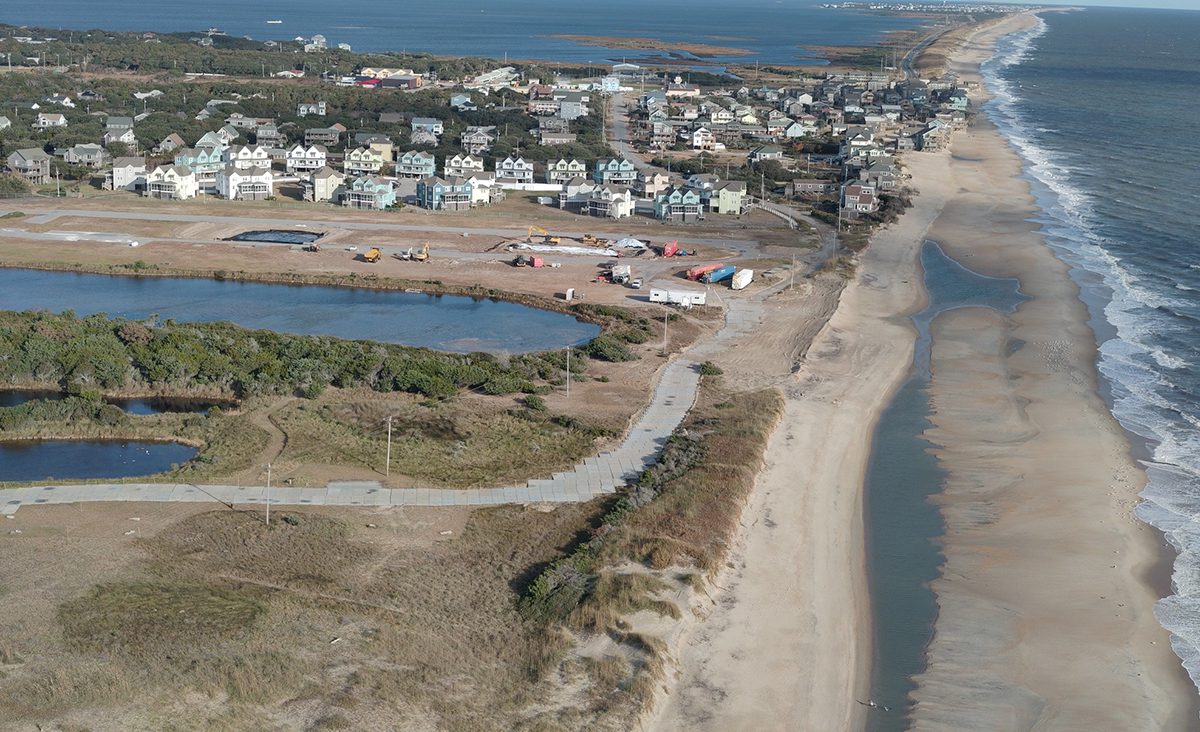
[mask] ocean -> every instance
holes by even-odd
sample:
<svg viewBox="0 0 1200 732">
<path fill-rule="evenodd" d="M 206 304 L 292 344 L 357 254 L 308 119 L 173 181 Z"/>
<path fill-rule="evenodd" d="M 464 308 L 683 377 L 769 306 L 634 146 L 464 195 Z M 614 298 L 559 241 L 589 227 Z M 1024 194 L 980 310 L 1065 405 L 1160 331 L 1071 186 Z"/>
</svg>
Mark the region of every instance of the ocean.
<svg viewBox="0 0 1200 732">
<path fill-rule="evenodd" d="M 600 63 L 664 54 L 637 50 L 606 49 L 548 36 L 559 34 L 653 38 L 671 42 L 700 43 L 748 50 L 751 55 L 710 57 L 715 62 L 820 63 L 820 59 L 805 47 L 828 45 L 861 45 L 875 43 L 891 31 L 920 27 L 927 21 L 847 10 L 821 8 L 816 0 L 606 0 L 602 4 L 577 0 L 443 0 L 437 3 L 384 2 L 346 6 L 324 0 L 211 0 L 202 3 L 174 0 L 146 3 L 139 0 L 58 0 L 42 3 L 6 1 L 0 15 L 2 23 L 74 30 L 99 29 L 130 31 L 203 31 L 213 25 L 232 35 L 276 41 L 322 33 L 330 44 L 348 43 L 359 52 L 414 51 L 437 54 Z"/>
<path fill-rule="evenodd" d="M 985 112 L 1020 153 L 1042 213 L 1040 217 L 1049 245 L 1071 266 L 1088 305 L 1100 348 L 1099 368 L 1114 415 L 1131 435 L 1150 478 L 1136 514 L 1161 530 L 1179 553 L 1173 571 L 1173 594 L 1157 603 L 1156 617 L 1172 634 L 1172 644 L 1195 683 L 1200 684 L 1200 451 L 1200 189 L 1193 182 L 1200 165 L 1200 141 L 1193 126 L 1200 117 L 1200 12 L 1091 8 L 1083 11 L 1043 14 L 1041 24 L 1030 32 L 1009 36 L 982 70 L 995 95 Z"/>
</svg>

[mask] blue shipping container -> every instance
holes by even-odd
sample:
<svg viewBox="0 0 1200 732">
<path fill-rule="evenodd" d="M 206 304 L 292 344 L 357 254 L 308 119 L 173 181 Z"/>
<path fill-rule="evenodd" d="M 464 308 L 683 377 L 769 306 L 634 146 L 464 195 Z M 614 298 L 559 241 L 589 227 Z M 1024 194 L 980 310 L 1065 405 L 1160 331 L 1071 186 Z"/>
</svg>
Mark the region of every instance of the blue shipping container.
<svg viewBox="0 0 1200 732">
<path fill-rule="evenodd" d="M 727 265 L 704 274 L 702 278 L 705 283 L 717 283 L 732 278 L 736 271 L 736 267 L 731 265 Z"/>
</svg>

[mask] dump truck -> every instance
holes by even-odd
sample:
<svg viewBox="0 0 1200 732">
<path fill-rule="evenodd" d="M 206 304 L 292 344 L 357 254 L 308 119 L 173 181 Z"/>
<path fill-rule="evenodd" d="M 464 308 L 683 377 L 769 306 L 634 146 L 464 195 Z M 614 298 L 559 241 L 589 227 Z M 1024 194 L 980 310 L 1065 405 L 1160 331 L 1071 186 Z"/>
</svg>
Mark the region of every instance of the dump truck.
<svg viewBox="0 0 1200 732">
<path fill-rule="evenodd" d="M 736 271 L 736 267 L 732 265 L 726 265 L 705 273 L 702 277 L 702 281 L 709 284 L 716 283 L 732 278 Z"/>
<path fill-rule="evenodd" d="M 373 247 L 366 252 L 366 253 L 362 255 L 363 261 L 374 264 L 380 260 L 382 256 L 382 251 L 377 247 Z"/>
<path fill-rule="evenodd" d="M 526 267 L 541 268 L 545 266 L 543 258 L 527 255 L 518 255 L 513 261 L 513 265 L 516 267 Z"/>
</svg>

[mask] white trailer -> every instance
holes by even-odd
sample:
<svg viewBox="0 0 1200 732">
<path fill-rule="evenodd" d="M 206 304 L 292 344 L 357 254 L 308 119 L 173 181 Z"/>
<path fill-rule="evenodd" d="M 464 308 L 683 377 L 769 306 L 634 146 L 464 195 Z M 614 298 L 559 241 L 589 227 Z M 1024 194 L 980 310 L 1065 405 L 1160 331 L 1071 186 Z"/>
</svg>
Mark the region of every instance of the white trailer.
<svg viewBox="0 0 1200 732">
<path fill-rule="evenodd" d="M 740 290 L 745 288 L 753 281 L 754 271 L 750 269 L 741 269 L 736 272 L 732 279 L 731 288 L 735 290 Z"/>
<path fill-rule="evenodd" d="M 684 307 L 706 304 L 706 292 L 673 288 L 650 288 L 650 302 L 655 302 L 678 305 Z"/>
</svg>

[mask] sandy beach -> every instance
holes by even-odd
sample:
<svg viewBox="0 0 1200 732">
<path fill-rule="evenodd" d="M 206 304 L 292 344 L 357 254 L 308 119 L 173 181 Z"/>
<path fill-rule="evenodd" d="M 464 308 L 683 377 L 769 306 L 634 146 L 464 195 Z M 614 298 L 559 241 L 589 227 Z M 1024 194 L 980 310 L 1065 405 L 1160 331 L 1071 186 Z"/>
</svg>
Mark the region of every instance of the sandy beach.
<svg viewBox="0 0 1200 732">
<path fill-rule="evenodd" d="M 945 574 L 935 585 L 940 611 L 927 672 L 918 678 L 914 726 L 923 729 L 1179 729 L 1195 727 L 1195 694 L 1154 615 L 1150 571 L 1163 557 L 1158 535 L 1131 515 L 1143 478 L 1120 429 L 1098 395 L 1094 340 L 1075 286 L 1028 220 L 1036 211 L 1016 155 L 983 116 L 970 130 L 958 133 L 950 151 L 904 156 L 918 197 L 899 223 L 875 235 L 830 321 L 819 331 L 795 378 L 784 380 L 786 413 L 768 448 L 765 468 L 744 517 L 739 543 L 711 598 L 685 632 L 671 691 L 647 728 L 662 730 L 788 730 L 859 729 L 865 726 L 871 657 L 871 622 L 864 565 L 862 490 L 874 425 L 911 366 L 914 332 L 908 317 L 925 302 L 917 253 L 926 237 L 939 241 L 950 256 L 984 274 L 1019 278 L 1023 292 L 1034 298 L 1012 316 L 976 309 L 946 313 L 934 323 L 932 439 L 950 479 L 939 504 L 947 520 Z M 1023 14 L 972 33 L 951 62 L 960 78 L 979 80 L 978 67 L 997 39 L 1034 21 Z M 774 311 L 759 330 L 790 325 Z"/>
<path fill-rule="evenodd" d="M 915 729 L 1076 730 L 1195 729 L 1195 694 L 1152 611 L 1157 595 L 1148 578 L 1163 551 L 1157 533 L 1132 515 L 1145 476 L 1131 457 L 1129 443 L 1097 392 L 1096 346 L 1078 290 L 1028 219 L 1037 212 L 1017 156 L 992 126 L 982 119 L 954 140 L 949 174 L 940 186 L 949 198 L 928 234 L 962 264 L 982 274 L 1017 278 L 1030 300 L 1009 316 L 976 308 L 947 313 L 935 321 L 931 389 L 934 428 L 927 434 L 948 477 L 939 501 L 947 525 L 944 575 L 933 584 L 940 610 L 926 672 L 917 678 Z M 971 37 L 953 65 L 960 78 L 975 78 L 997 35 L 1033 21 L 1024 15 Z"/>
<path fill-rule="evenodd" d="M 912 156 L 908 169 L 921 193 L 899 223 L 876 235 L 832 317 L 815 338 L 799 372 L 786 382 L 786 412 L 768 447 L 765 469 L 745 514 L 739 544 L 727 570 L 716 581 L 719 590 L 688 637 L 680 656 L 675 688 L 650 728 L 661 730 L 812 730 L 861 728 L 867 708 L 856 701 L 867 699 L 871 650 L 870 617 L 865 573 L 861 492 L 875 423 L 911 365 L 914 333 L 907 316 L 924 303 L 916 250 L 944 202 L 944 192 L 932 184 L 947 175 L 948 155 Z M 758 330 L 788 327 L 786 315 L 776 310 Z"/>
</svg>

